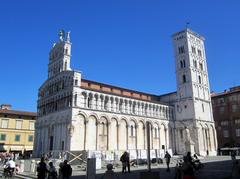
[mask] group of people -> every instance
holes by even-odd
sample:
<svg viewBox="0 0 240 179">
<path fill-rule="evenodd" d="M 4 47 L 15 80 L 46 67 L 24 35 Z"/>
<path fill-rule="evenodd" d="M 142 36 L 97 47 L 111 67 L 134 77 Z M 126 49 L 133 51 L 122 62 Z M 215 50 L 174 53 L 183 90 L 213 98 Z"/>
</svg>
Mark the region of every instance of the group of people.
<svg viewBox="0 0 240 179">
<path fill-rule="evenodd" d="M 48 166 L 45 161 L 44 157 L 42 157 L 40 162 L 39 163 L 37 167 L 37 173 L 38 179 L 46 179 L 47 176 L 47 179 L 57 179 L 59 176 L 59 179 L 69 179 L 72 174 L 72 169 L 70 165 L 67 160 L 63 160 L 65 161 L 59 165 L 59 170 L 58 174 L 57 171 L 55 167 L 52 162 L 49 162 Z"/>
<path fill-rule="evenodd" d="M 192 158 L 191 153 L 192 152 L 188 152 L 186 156 L 183 157 L 183 162 L 178 163 L 176 167 L 176 172 L 175 179 L 195 179 L 194 171 L 199 169 L 200 166 L 203 167 L 203 165 L 199 160 L 197 154 L 194 154 Z"/>
<path fill-rule="evenodd" d="M 4 176 L 8 176 L 11 177 L 13 176 L 20 171 L 20 168 L 18 164 L 16 164 L 14 160 L 12 159 L 14 158 L 7 158 L 9 159 L 5 159 L 5 162 L 3 167 L 4 169 Z"/>
<path fill-rule="evenodd" d="M 128 173 L 130 173 L 130 162 L 129 153 L 125 151 L 120 158 L 120 160 L 122 163 L 122 173 L 126 173 L 127 172 L 126 167 L 128 169 Z"/>
</svg>

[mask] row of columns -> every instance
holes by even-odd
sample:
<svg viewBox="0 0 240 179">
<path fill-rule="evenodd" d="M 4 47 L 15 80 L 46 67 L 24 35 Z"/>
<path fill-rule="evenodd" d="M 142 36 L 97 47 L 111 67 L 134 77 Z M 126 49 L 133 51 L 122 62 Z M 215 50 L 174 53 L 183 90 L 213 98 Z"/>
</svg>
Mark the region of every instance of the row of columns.
<svg viewBox="0 0 240 179">
<path fill-rule="evenodd" d="M 146 149 L 146 131 L 145 124 L 141 124 L 141 126 L 134 124 L 135 125 L 128 124 L 122 120 L 119 123 L 114 120 L 113 122 L 96 122 L 97 120 L 91 116 L 87 121 L 86 119 L 82 128 L 84 131 L 84 143 L 83 150 L 117 150 L 140 149 Z M 166 149 L 168 147 L 168 143 L 169 136 L 167 128 L 161 128 L 151 125 L 151 149 L 162 149 L 162 148 Z M 73 140 L 81 136 L 74 136 L 75 137 Z M 73 130 L 79 130 L 78 128 Z"/>
<path fill-rule="evenodd" d="M 123 98 L 110 96 L 111 95 L 106 95 L 95 93 L 96 94 L 89 92 L 85 91 L 81 93 L 80 103 L 80 107 L 93 109 L 107 111 L 116 112 L 121 113 L 138 115 L 142 116 L 157 117 L 162 117 L 168 119 L 172 118 L 172 109 L 167 106 L 156 104 L 140 101 Z M 78 106 L 78 97 L 76 93 L 74 97 L 74 102 L 75 106 Z"/>
</svg>

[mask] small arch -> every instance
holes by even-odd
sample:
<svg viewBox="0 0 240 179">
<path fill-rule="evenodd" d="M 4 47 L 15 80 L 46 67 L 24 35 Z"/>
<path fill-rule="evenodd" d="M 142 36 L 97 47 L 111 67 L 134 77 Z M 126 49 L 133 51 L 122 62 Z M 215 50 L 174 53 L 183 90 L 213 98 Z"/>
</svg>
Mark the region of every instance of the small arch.
<svg viewBox="0 0 240 179">
<path fill-rule="evenodd" d="M 182 78 L 182 82 L 185 83 L 186 83 L 186 75 L 183 75 Z"/>
<path fill-rule="evenodd" d="M 201 84 L 202 83 L 201 76 L 199 74 L 198 79 L 199 83 Z"/>
<path fill-rule="evenodd" d="M 183 68 L 183 63 L 184 62 L 180 61 L 180 67 Z"/>
</svg>

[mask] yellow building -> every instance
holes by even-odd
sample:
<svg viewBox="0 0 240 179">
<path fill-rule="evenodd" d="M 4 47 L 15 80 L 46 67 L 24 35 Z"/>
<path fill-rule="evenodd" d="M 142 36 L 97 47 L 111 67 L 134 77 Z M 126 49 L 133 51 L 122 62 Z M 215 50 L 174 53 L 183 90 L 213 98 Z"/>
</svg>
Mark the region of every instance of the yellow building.
<svg viewBox="0 0 240 179">
<path fill-rule="evenodd" d="M 0 108 L 0 151 L 9 152 L 17 152 L 22 153 L 27 151 L 30 152 L 33 150 L 34 130 L 34 126 L 36 118 L 36 113 L 32 112 L 28 112 L 22 111 L 11 110 L 11 105 L 1 105 Z"/>
</svg>

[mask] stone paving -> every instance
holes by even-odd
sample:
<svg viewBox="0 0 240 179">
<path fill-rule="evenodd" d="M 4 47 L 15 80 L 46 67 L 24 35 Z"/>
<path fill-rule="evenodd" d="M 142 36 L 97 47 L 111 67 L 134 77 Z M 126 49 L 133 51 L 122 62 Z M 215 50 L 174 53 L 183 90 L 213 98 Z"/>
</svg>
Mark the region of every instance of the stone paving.
<svg viewBox="0 0 240 179">
<path fill-rule="evenodd" d="M 204 163 L 204 168 L 199 171 L 195 174 L 197 179 L 227 179 L 231 178 L 232 166 L 232 162 L 230 156 L 219 156 L 215 157 L 208 157 L 200 160 Z M 152 171 L 156 171 L 160 172 L 160 179 L 174 179 L 175 173 L 175 162 L 172 162 L 170 166 L 171 168 L 170 172 L 166 172 L 166 165 L 164 164 L 159 165 L 155 166 L 152 166 Z M 121 172 L 121 168 L 117 168 L 113 170 L 118 173 L 120 179 L 139 179 L 140 173 L 142 171 L 147 171 L 146 166 L 142 166 L 140 167 L 132 167 L 131 169 L 131 173 L 122 174 Z M 86 172 L 84 171 L 74 171 L 72 176 L 71 179 L 86 179 Z M 20 177 L 24 179 L 33 178 L 37 178 L 36 175 L 28 173 L 23 173 Z M 97 173 L 96 179 L 101 179 L 102 176 L 105 170 L 98 170 Z M 237 159 L 240 159 L 240 157 L 237 157 Z"/>
<path fill-rule="evenodd" d="M 204 163 L 204 168 L 199 171 L 195 174 L 197 179 L 225 179 L 230 178 L 232 170 L 232 162 L 230 156 L 222 156 L 224 157 L 218 156 L 220 157 L 208 157 L 204 159 L 200 160 Z M 160 173 L 160 179 L 174 179 L 175 173 L 175 163 L 172 163 L 170 172 L 166 172 L 166 166 L 167 165 L 163 164 L 159 166 L 153 166 L 152 172 L 153 171 L 159 171 Z M 120 168 L 115 169 L 115 170 L 118 174 L 120 179 L 139 179 L 140 177 L 140 172 L 143 171 L 147 171 L 146 166 L 142 166 L 142 167 L 135 168 L 131 168 L 132 172 L 130 173 L 123 174 L 120 172 Z M 74 173 L 75 176 L 72 177 L 72 179 L 85 179 L 85 172 L 80 172 L 78 173 Z M 102 171 L 97 171 L 97 175 L 96 179 L 101 179 L 102 176 L 104 171 L 100 170 Z"/>
</svg>

